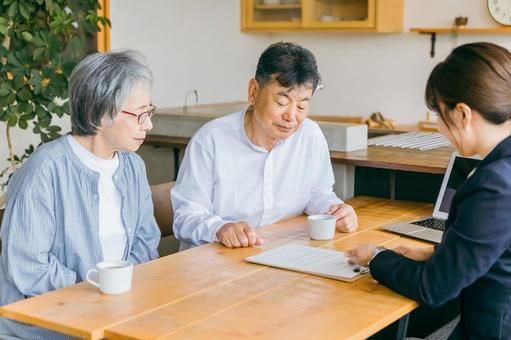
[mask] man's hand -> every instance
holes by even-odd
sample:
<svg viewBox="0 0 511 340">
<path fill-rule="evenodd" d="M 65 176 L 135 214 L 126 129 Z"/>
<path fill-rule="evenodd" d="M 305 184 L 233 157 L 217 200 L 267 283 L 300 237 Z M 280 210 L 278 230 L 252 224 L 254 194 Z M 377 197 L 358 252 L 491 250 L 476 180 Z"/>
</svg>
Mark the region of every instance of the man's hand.
<svg viewBox="0 0 511 340">
<path fill-rule="evenodd" d="M 327 213 L 328 215 L 332 215 L 336 217 L 336 227 L 338 231 L 345 232 L 352 232 L 358 229 L 358 218 L 352 206 L 344 203 L 336 204 L 331 206 Z"/>
<path fill-rule="evenodd" d="M 262 245 L 263 241 L 250 226 L 247 222 L 241 221 L 239 222 L 233 222 L 225 224 L 217 231 L 216 235 L 219 241 L 225 246 L 229 248 L 233 248 L 246 247 L 257 245 Z"/>
<path fill-rule="evenodd" d="M 392 250 L 393 251 L 406 257 L 416 261 L 425 261 L 429 259 L 432 255 L 434 251 L 434 247 L 415 247 L 399 246 Z"/>
</svg>

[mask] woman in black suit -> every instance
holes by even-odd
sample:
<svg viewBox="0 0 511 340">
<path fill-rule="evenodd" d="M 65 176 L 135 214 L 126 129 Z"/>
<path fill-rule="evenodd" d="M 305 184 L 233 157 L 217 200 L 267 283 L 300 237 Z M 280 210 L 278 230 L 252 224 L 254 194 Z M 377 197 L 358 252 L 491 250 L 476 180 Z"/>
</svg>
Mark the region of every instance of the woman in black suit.
<svg viewBox="0 0 511 340">
<path fill-rule="evenodd" d="M 461 301 L 461 318 L 450 338 L 511 339 L 511 53 L 505 48 L 489 43 L 473 43 L 456 47 L 447 58 L 433 69 L 426 86 L 426 102 L 429 108 L 438 113 L 438 130 L 465 156 L 478 155 L 483 159 L 475 171 L 458 190 L 453 200 L 442 241 L 435 249 L 403 247 L 388 250 L 372 245 L 365 245 L 349 251 L 347 255 L 352 263 L 369 266 L 371 275 L 382 284 L 399 293 L 426 305 L 438 306 L 459 296 Z"/>
</svg>

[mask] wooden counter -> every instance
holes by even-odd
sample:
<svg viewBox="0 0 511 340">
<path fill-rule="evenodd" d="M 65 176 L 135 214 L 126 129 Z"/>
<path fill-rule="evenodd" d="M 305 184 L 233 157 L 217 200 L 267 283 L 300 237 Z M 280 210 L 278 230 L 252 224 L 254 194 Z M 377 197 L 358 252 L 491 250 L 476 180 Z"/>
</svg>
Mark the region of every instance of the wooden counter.
<svg viewBox="0 0 511 340">
<path fill-rule="evenodd" d="M 455 149 L 451 147 L 443 147 L 431 150 L 421 151 L 396 148 L 374 146 L 370 146 L 366 149 L 348 152 L 341 152 L 331 151 L 331 158 L 333 163 L 374 168 L 408 171 L 436 174 L 443 174 L 446 169 L 450 155 Z M 164 146 L 180 149 L 186 148 L 190 138 L 184 137 L 174 137 L 159 135 L 154 135 L 148 134 L 146 140 L 146 144 Z"/>
<path fill-rule="evenodd" d="M 448 164 L 449 158 L 454 149 L 451 147 L 443 147 L 431 150 L 421 151 L 397 148 L 374 146 L 370 146 L 366 149 L 348 152 L 330 152 L 331 156 L 332 162 L 342 164 L 367 167 L 396 170 L 419 172 L 423 173 L 440 174 L 444 174 Z"/>
</svg>

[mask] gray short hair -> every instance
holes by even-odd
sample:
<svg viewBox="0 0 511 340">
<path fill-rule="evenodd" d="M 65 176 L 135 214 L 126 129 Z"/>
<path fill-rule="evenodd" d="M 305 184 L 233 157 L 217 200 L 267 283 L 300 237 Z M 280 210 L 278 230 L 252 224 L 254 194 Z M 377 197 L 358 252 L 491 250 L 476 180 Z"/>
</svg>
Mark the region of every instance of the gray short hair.
<svg viewBox="0 0 511 340">
<path fill-rule="evenodd" d="M 114 119 L 133 87 L 141 82 L 145 82 L 152 87 L 153 76 L 141 53 L 130 50 L 112 51 L 104 53 L 96 53 L 88 56 L 75 67 L 70 77 L 68 90 L 71 114 L 71 125 L 72 133 L 76 135 L 89 136 L 95 135 L 104 118 Z"/>
</svg>

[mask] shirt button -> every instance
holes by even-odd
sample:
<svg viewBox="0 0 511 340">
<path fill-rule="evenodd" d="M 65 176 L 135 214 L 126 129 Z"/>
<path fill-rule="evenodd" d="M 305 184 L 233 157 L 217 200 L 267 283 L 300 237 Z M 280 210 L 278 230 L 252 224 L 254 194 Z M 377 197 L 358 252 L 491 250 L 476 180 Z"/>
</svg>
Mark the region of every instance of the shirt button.
<svg viewBox="0 0 511 340">
<path fill-rule="evenodd" d="M 131 232 L 131 228 L 128 228 L 128 232 Z"/>
<path fill-rule="evenodd" d="M 97 200 L 98 199 L 98 195 L 96 194 L 94 194 L 94 199 Z"/>
<path fill-rule="evenodd" d="M 117 181 L 118 177 L 117 175 L 116 175 L 114 175 L 114 179 L 116 179 Z"/>
</svg>

